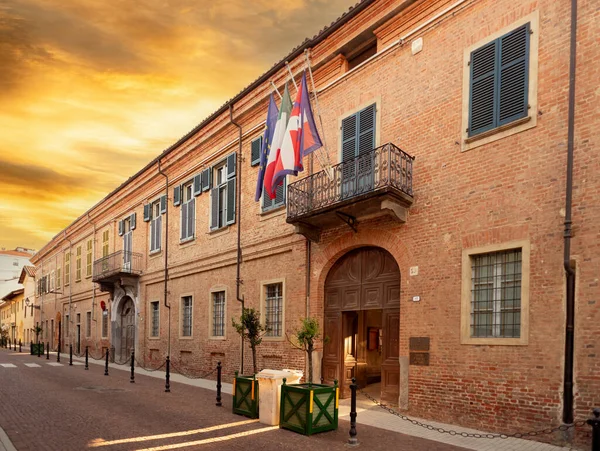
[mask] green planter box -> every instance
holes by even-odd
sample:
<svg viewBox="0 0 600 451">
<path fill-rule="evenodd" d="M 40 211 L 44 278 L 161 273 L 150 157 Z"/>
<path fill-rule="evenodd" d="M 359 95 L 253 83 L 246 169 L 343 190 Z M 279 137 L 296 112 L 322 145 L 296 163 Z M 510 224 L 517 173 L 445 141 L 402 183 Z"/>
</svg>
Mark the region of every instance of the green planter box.
<svg viewBox="0 0 600 451">
<path fill-rule="evenodd" d="M 31 346 L 31 351 L 32 355 L 38 355 L 38 346 L 40 355 L 43 355 L 44 353 L 44 343 L 38 343 L 40 344 L 33 343 Z"/>
<path fill-rule="evenodd" d="M 259 405 L 258 401 L 259 397 L 259 385 L 254 376 L 239 376 L 236 370 L 233 385 L 233 413 L 246 416 L 254 419 L 259 417 Z"/>
<path fill-rule="evenodd" d="M 306 435 L 337 429 L 338 423 L 339 389 L 336 381 L 333 386 L 316 384 L 285 385 L 285 378 L 281 390 L 280 427 Z"/>
</svg>

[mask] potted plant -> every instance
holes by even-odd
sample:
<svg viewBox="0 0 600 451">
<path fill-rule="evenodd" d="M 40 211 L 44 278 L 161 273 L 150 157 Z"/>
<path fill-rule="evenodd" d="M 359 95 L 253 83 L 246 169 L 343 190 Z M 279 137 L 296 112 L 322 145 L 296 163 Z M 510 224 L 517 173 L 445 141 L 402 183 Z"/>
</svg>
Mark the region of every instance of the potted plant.
<svg viewBox="0 0 600 451">
<path fill-rule="evenodd" d="M 258 408 L 259 387 L 255 376 L 258 371 L 256 354 L 257 348 L 261 343 L 262 338 L 269 328 L 262 325 L 260 321 L 260 313 L 252 308 L 248 309 L 244 308 L 241 316 L 239 322 L 232 318 L 232 325 L 241 337 L 249 342 L 252 353 L 253 369 L 253 375 L 239 375 L 236 370 L 233 385 L 233 413 L 244 415 L 251 418 L 258 418 L 259 413 Z"/>
<path fill-rule="evenodd" d="M 321 337 L 320 327 L 317 319 L 309 317 L 302 320 L 301 326 L 287 340 L 296 348 L 307 352 L 308 368 L 308 382 L 296 385 L 287 385 L 285 379 L 281 391 L 280 427 L 307 435 L 337 429 L 338 423 L 339 388 L 336 379 L 333 386 L 312 383 L 313 365 L 313 353 Z M 327 336 L 322 341 L 327 343 Z"/>
<path fill-rule="evenodd" d="M 31 354 L 33 355 L 37 355 L 38 353 L 38 347 L 39 349 L 39 354 L 43 354 L 44 352 L 44 344 L 39 342 L 39 335 L 41 334 L 42 330 L 41 326 L 36 326 L 34 329 L 36 336 L 36 343 L 31 344 Z"/>
</svg>

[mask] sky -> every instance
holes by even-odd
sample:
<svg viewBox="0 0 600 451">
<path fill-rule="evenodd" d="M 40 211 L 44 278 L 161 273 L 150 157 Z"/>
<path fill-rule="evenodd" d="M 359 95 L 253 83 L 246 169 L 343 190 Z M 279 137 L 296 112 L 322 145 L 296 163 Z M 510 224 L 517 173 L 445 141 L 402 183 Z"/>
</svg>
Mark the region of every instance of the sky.
<svg viewBox="0 0 600 451">
<path fill-rule="evenodd" d="M 311 37 L 346 11 L 356 0 L 8 0 L 0 0 L 0 248 L 10 249 L 18 246 L 39 249 L 65 227 L 286 55 L 307 37 Z"/>
</svg>

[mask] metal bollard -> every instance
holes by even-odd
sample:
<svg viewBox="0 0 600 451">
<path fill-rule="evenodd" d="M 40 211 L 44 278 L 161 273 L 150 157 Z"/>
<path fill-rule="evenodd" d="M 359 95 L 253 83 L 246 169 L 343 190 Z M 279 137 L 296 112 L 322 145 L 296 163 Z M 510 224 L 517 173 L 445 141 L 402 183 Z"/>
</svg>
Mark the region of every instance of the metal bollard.
<svg viewBox="0 0 600 451">
<path fill-rule="evenodd" d="M 70 344 L 69 347 L 69 356 L 70 354 L 69 362 L 69 366 L 73 366 L 73 351 L 72 344 Z"/>
<path fill-rule="evenodd" d="M 88 359 L 88 346 L 86 346 L 85 349 L 85 370 L 89 370 Z"/>
<path fill-rule="evenodd" d="M 168 355 L 166 358 L 166 372 L 165 379 L 166 377 L 165 388 L 165 392 L 169 393 L 170 391 L 170 359 Z"/>
<path fill-rule="evenodd" d="M 350 384 L 351 394 L 351 400 L 350 423 L 350 427 L 348 443 L 351 446 L 357 446 L 359 443 L 356 437 L 357 436 L 356 425 L 356 419 L 357 415 L 356 408 L 356 393 L 357 387 L 355 378 L 352 378 L 352 384 Z"/>
<path fill-rule="evenodd" d="M 16 342 L 16 338 L 14 341 L 14 349 L 12 350 L 16 351 L 17 350 L 16 347 L 17 343 Z"/>
<path fill-rule="evenodd" d="M 130 383 L 135 383 L 134 368 L 135 368 L 134 364 L 135 360 L 135 352 L 136 351 L 132 350 L 131 359 L 131 370 Z"/>
<path fill-rule="evenodd" d="M 221 397 L 221 390 L 222 386 L 221 381 L 222 372 L 221 361 L 218 361 L 217 366 L 217 385 L 216 406 L 222 406 Z"/>
<path fill-rule="evenodd" d="M 33 355 L 34 355 L 33 344 L 34 343 L 30 342 L 30 354 Z"/>
<path fill-rule="evenodd" d="M 107 347 L 106 353 L 105 366 L 105 370 L 104 375 L 107 376 L 109 375 L 108 369 L 109 361 L 109 350 Z"/>
<path fill-rule="evenodd" d="M 595 418 L 588 419 L 587 422 L 588 425 L 592 426 L 592 451 L 600 451 L 600 408 L 596 408 L 592 411 Z"/>
<path fill-rule="evenodd" d="M 46 347 L 47 349 L 46 355 L 46 359 L 49 360 L 49 357 L 50 347 L 48 342 Z"/>
</svg>

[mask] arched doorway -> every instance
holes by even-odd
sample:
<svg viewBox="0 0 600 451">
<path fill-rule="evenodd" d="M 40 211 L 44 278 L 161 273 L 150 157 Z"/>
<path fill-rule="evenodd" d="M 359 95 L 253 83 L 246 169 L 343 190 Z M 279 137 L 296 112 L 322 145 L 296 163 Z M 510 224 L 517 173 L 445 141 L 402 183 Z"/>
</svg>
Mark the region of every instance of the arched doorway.
<svg viewBox="0 0 600 451">
<path fill-rule="evenodd" d="M 135 346 L 135 306 L 133 300 L 128 296 L 121 301 L 119 312 L 120 332 L 120 341 L 119 346 L 116 347 L 116 351 L 120 353 L 117 360 L 124 361 L 129 357 Z"/>
<path fill-rule="evenodd" d="M 60 350 L 61 329 L 61 312 L 57 312 L 55 318 L 56 323 L 56 327 L 54 330 L 54 337 L 53 342 L 57 344 L 56 349 Z"/>
<path fill-rule="evenodd" d="M 323 375 L 326 383 L 332 383 L 335 378 L 339 380 L 342 397 L 348 397 L 350 393 L 349 386 L 354 376 L 360 388 L 373 384 L 380 384 L 381 391 L 380 396 L 383 401 L 397 403 L 399 396 L 399 381 L 400 377 L 399 358 L 400 288 L 400 273 L 399 268 L 393 256 L 383 249 L 375 247 L 364 247 L 348 252 L 337 261 L 328 273 L 325 284 L 324 315 L 324 333 L 330 341 L 325 345 L 323 359 Z"/>
</svg>

